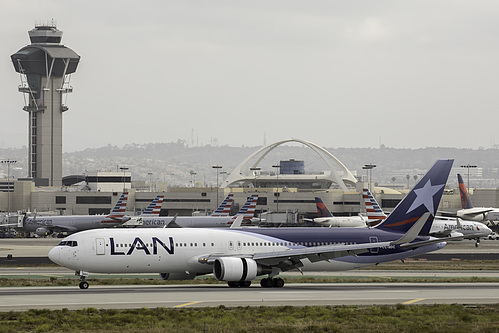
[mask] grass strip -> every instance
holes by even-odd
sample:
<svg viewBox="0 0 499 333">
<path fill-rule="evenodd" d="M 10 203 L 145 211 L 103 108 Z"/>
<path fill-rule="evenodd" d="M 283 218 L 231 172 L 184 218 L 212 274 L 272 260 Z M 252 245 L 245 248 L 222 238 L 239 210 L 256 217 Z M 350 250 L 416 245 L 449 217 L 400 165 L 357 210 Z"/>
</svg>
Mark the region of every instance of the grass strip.
<svg viewBox="0 0 499 333">
<path fill-rule="evenodd" d="M 177 309 L 165 308 L 125 310 L 101 310 L 93 308 L 71 311 L 67 309 L 57 310 L 32 310 L 21 312 L 13 312 L 0 313 L 0 333 L 21 332 L 205 332 L 342 332 L 451 332 L 455 333 L 466 332 L 499 332 L 499 305 L 466 306 L 453 304 L 425 305 L 399 305 L 393 306 L 338 306 L 304 307 L 283 306 L 279 307 L 243 307 L 229 308 L 222 306 L 214 308 L 181 308 Z"/>
</svg>

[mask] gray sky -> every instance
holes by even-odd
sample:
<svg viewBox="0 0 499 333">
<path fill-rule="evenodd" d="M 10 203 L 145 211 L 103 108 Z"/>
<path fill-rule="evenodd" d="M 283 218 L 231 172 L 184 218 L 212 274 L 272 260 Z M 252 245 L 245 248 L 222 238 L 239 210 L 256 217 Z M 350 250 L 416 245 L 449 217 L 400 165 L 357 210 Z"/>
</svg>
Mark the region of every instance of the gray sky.
<svg viewBox="0 0 499 333">
<path fill-rule="evenodd" d="M 64 152 L 100 146 L 185 140 L 190 144 L 207 144 L 216 137 L 220 146 L 262 145 L 266 136 L 267 143 L 292 137 L 304 139 L 325 147 L 378 147 L 380 143 L 397 148 L 451 147 L 466 148 L 490 147 L 499 142 L 498 120 L 499 42 L 499 4 L 498 0 L 346 1 L 231 1 L 109 1 L 3 0 L 0 6 L 0 37 L 2 41 L 0 69 L 2 131 L 0 138 L 1 148 L 20 147 L 27 144 L 27 113 L 22 111 L 23 97 L 17 90 L 20 81 L 9 56 L 30 43 L 27 33 L 37 22 L 55 20 L 58 28 L 64 32 L 63 43 L 81 56 L 80 65 L 70 81 L 75 91 L 68 96 L 69 111 L 64 114 Z"/>
</svg>

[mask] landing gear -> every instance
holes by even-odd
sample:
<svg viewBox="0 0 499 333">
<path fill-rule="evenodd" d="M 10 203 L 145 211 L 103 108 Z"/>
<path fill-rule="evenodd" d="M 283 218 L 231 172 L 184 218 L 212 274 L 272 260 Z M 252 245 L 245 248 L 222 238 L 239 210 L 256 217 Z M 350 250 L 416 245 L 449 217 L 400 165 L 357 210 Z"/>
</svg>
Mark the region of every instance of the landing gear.
<svg viewBox="0 0 499 333">
<path fill-rule="evenodd" d="M 87 275 L 88 277 L 88 272 L 78 271 L 77 272 L 76 270 L 75 275 L 79 275 L 79 279 L 80 283 L 79 284 L 79 288 L 84 290 L 89 288 L 89 284 L 86 280 Z"/>
<path fill-rule="evenodd" d="M 250 287 L 251 283 L 251 281 L 228 281 L 228 286 L 232 288 L 236 288 L 240 287 L 243 288 Z"/>
<path fill-rule="evenodd" d="M 480 243 L 480 238 L 477 238 L 476 240 L 475 247 L 478 247 Z"/>
<path fill-rule="evenodd" d="M 263 278 L 260 282 L 261 287 L 268 288 L 273 288 L 271 287 L 278 288 L 282 288 L 284 285 L 285 284 L 283 279 L 281 278 Z"/>
<path fill-rule="evenodd" d="M 89 283 L 85 281 L 81 281 L 79 284 L 79 288 L 82 289 L 88 289 L 89 285 Z"/>
</svg>

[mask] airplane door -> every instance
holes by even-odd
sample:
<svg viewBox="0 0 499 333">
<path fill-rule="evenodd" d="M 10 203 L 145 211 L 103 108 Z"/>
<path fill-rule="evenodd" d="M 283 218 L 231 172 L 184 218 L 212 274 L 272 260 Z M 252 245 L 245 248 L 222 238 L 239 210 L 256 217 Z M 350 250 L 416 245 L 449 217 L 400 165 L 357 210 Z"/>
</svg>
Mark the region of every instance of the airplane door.
<svg viewBox="0 0 499 333">
<path fill-rule="evenodd" d="M 376 243 L 378 242 L 378 238 L 376 237 L 369 237 L 370 243 Z M 375 247 L 377 248 L 372 248 L 371 247 L 370 252 L 374 254 L 374 253 L 378 253 L 379 252 L 379 248 Z"/>
<path fill-rule="evenodd" d="M 237 251 L 240 252 L 241 252 L 242 248 L 242 246 L 241 241 L 237 241 Z"/>
<path fill-rule="evenodd" d="M 104 238 L 96 238 L 96 254 L 99 255 L 104 255 L 105 253 L 105 242 Z"/>
<path fill-rule="evenodd" d="M 228 245 L 229 249 L 229 250 L 233 250 L 234 249 L 234 245 L 233 241 L 229 241 Z"/>
</svg>

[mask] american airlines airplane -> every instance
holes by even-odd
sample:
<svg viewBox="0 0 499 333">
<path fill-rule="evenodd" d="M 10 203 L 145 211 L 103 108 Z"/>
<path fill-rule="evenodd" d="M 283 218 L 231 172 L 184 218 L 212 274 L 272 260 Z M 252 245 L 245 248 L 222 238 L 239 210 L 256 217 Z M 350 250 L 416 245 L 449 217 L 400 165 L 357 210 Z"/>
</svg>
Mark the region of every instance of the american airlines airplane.
<svg viewBox="0 0 499 333">
<path fill-rule="evenodd" d="M 431 227 L 429 235 L 435 237 L 440 238 L 451 237 L 456 238 L 461 237 L 461 239 L 475 239 L 476 241 L 475 245 L 478 246 L 481 238 L 487 236 L 493 231 L 482 223 L 478 222 L 462 220 L 459 218 L 452 218 L 440 216 L 436 216 Z M 364 197 L 371 202 L 369 203 L 366 202 L 366 208 L 368 212 L 368 217 L 372 218 L 377 217 L 386 218 L 375 198 L 368 189 L 364 189 Z M 369 205 L 373 207 L 372 209 L 367 208 Z"/>
<path fill-rule="evenodd" d="M 141 216 L 133 218 L 124 225 L 128 227 L 143 228 L 162 228 L 168 226 L 173 220 L 176 225 L 181 227 L 204 228 L 225 227 L 229 227 L 239 215 L 243 215 L 243 224 L 248 224 L 248 222 L 255 222 L 259 220 L 254 217 L 258 195 L 254 194 L 248 198 L 247 202 L 243 206 L 237 214 L 233 216 L 225 215 L 225 211 L 230 210 L 230 206 L 233 201 L 232 195 L 228 196 L 216 211 L 223 211 L 219 215 L 201 216 L 157 216 L 155 217 Z M 220 209 L 224 204 L 225 208 Z"/>
<path fill-rule="evenodd" d="M 461 199 L 462 209 L 457 211 L 457 216 L 463 219 L 481 222 L 491 221 L 499 221 L 499 208 L 474 207 L 472 203 L 462 177 L 459 173 L 458 176 L 458 181 Z"/>
<path fill-rule="evenodd" d="M 15 229 L 25 232 L 33 232 L 39 236 L 44 236 L 52 234 L 55 232 L 64 232 L 73 233 L 79 231 L 98 228 L 107 228 L 117 226 L 127 221 L 129 217 L 125 215 L 128 196 L 128 192 L 124 192 L 119 199 L 111 213 L 106 216 L 104 215 L 75 215 L 41 216 L 25 217 L 18 227 Z"/>
<path fill-rule="evenodd" d="M 261 287 L 282 287 L 285 281 L 278 277 L 279 273 L 291 270 L 308 271 L 343 271 L 375 265 L 379 263 L 402 259 L 441 249 L 447 243 L 428 235 L 454 160 L 439 160 L 377 228 L 249 228 L 199 229 L 194 228 L 126 229 L 121 228 L 83 231 L 67 237 L 49 252 L 49 258 L 55 263 L 73 270 L 80 276 L 80 289 L 87 289 L 89 285 L 86 278 L 90 273 L 159 273 L 163 279 L 174 280 L 192 279 L 197 276 L 213 273 L 216 279 L 227 282 L 230 287 L 248 287 L 257 276 L 265 276 L 260 282 Z"/>
</svg>

